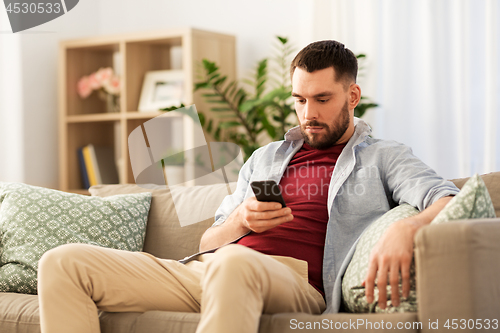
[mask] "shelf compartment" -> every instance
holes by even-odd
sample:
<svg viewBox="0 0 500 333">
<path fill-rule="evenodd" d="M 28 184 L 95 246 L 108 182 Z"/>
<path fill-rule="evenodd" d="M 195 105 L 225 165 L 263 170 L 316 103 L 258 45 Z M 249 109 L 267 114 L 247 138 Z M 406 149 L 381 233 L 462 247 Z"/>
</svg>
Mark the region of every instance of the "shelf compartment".
<svg viewBox="0 0 500 333">
<path fill-rule="evenodd" d="M 118 43 L 113 44 L 100 45 L 92 47 L 78 48 L 69 48 L 65 50 L 66 66 L 65 75 L 66 105 L 69 115 L 75 115 L 95 113 L 106 113 L 106 102 L 99 98 L 98 94 L 94 91 L 91 95 L 84 99 L 79 96 L 77 90 L 77 83 L 83 77 L 95 72 L 102 67 L 110 67 L 116 69 L 116 62 L 119 57 L 120 48 Z"/>
<path fill-rule="evenodd" d="M 68 137 L 66 153 L 66 166 L 68 169 L 73 171 L 69 173 L 67 188 L 72 189 L 79 189 L 84 192 L 79 160 L 78 157 L 78 149 L 89 144 L 92 144 L 96 146 L 104 146 L 115 147 L 115 126 L 120 122 L 112 121 L 101 122 L 73 123 L 67 124 Z"/>
<path fill-rule="evenodd" d="M 127 73 L 125 90 L 126 92 L 126 110 L 137 110 L 144 80 L 146 73 L 150 71 L 168 70 L 175 69 L 182 69 L 182 54 L 184 51 L 182 48 L 182 36 L 167 38 L 161 38 L 152 40 L 132 42 L 125 43 L 124 47 L 126 51 L 125 64 L 125 72 Z"/>
<path fill-rule="evenodd" d="M 220 64 L 222 72 L 228 75 L 229 79 L 234 79 L 236 75 L 235 48 L 235 38 L 232 36 L 189 28 L 181 28 L 148 32 L 132 33 L 91 37 L 62 41 L 59 45 L 59 106 L 60 110 L 59 131 L 59 168 L 60 190 L 87 194 L 83 188 L 77 153 L 77 149 L 88 144 L 111 146 L 115 147 L 115 155 L 121 183 L 134 183 L 128 150 L 128 136 L 134 128 L 151 119 L 162 115 L 169 117 L 175 115 L 161 111 L 149 112 L 138 112 L 138 106 L 145 74 L 149 71 L 182 69 L 185 74 L 185 105 L 196 104 L 198 110 L 206 112 L 207 118 L 210 118 L 209 106 L 201 96 L 201 91 L 193 94 L 192 87 L 200 61 L 205 58 Z M 86 99 L 81 99 L 77 92 L 77 83 L 80 78 L 96 71 L 102 67 L 113 67 L 119 75 L 122 83 L 120 99 L 121 112 L 107 114 L 105 101 L 100 100 L 95 92 Z M 188 150 L 197 145 L 199 140 L 203 141 L 200 145 L 206 145 L 206 134 L 194 124 L 191 119 L 183 123 L 183 149 Z M 171 126 L 166 131 L 173 131 Z"/>
</svg>

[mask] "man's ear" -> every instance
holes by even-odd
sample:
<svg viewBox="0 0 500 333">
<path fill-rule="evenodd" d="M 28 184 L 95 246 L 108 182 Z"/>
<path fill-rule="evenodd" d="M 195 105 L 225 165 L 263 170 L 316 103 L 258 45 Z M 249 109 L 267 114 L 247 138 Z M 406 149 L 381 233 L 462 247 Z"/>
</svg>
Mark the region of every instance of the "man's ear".
<svg viewBox="0 0 500 333">
<path fill-rule="evenodd" d="M 361 98 L 361 90 L 359 85 L 355 83 L 354 83 L 350 85 L 349 90 L 349 109 L 351 110 L 355 108 L 359 103 Z"/>
</svg>

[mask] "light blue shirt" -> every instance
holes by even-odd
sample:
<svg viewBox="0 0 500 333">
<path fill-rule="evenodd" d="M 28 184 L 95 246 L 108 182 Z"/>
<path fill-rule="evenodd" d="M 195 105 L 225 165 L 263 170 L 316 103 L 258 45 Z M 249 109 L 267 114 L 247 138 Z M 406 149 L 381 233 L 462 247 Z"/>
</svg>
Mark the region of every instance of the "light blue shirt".
<svg viewBox="0 0 500 333">
<path fill-rule="evenodd" d="M 327 205 L 329 216 L 325 241 L 323 264 L 323 282 L 327 307 L 324 313 L 335 313 L 339 311 L 341 299 L 341 280 L 354 252 L 357 241 L 367 226 L 392 208 L 406 202 L 422 211 L 441 197 L 458 194 L 458 190 L 453 183 L 438 176 L 433 170 L 412 154 L 411 148 L 397 142 L 375 139 L 370 137 L 371 130 L 365 122 L 354 117 L 355 131 L 340 155 L 337 161 L 330 180 Z M 214 226 L 222 224 L 236 207 L 249 197 L 254 195 L 249 183 L 253 181 L 271 179 L 279 183 L 291 159 L 301 147 L 304 141 L 298 126 L 289 130 L 285 135 L 285 140 L 273 142 L 256 150 L 240 170 L 236 191 L 225 198 L 216 212 Z"/>
</svg>

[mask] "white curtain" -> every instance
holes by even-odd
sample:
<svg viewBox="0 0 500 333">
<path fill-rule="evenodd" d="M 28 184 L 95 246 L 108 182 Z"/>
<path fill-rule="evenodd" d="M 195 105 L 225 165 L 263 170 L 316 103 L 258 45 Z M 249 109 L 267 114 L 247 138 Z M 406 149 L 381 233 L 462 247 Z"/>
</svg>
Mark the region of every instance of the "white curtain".
<svg viewBox="0 0 500 333">
<path fill-rule="evenodd" d="M 23 118 L 23 107 L 21 89 L 22 84 L 21 59 L 21 49 L 20 36 L 12 34 L 6 12 L 0 9 L 0 181 L 24 181 L 24 161 Z"/>
<path fill-rule="evenodd" d="M 481 174 L 500 170 L 500 135 L 498 131 L 500 121 L 500 0 L 310 0 L 304 4 L 306 14 L 300 23 L 304 32 L 300 39 L 302 44 L 321 39 L 335 39 L 342 42 L 355 53 L 366 53 L 367 59 L 359 80 L 364 94 L 379 104 L 380 108 L 369 110 L 366 119 L 373 127 L 375 137 L 395 140 L 411 146 L 415 154 L 446 179 L 469 176 L 476 172 Z"/>
</svg>

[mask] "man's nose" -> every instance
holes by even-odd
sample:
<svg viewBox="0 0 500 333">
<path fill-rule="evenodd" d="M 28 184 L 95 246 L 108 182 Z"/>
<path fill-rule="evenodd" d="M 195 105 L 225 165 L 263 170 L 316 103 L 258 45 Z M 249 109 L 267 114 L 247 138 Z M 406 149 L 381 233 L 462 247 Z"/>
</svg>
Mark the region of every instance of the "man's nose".
<svg viewBox="0 0 500 333">
<path fill-rule="evenodd" d="M 304 108 L 304 116 L 306 120 L 313 120 L 318 118 L 318 112 L 317 110 L 311 103 L 307 102 Z"/>
</svg>

